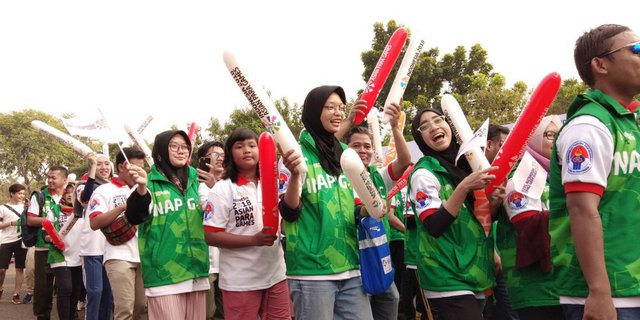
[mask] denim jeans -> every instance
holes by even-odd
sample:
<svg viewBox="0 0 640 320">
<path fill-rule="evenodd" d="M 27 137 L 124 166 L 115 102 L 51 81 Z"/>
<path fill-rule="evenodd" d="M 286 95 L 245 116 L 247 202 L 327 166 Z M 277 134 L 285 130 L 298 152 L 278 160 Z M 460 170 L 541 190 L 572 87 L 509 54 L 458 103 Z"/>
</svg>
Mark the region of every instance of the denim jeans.
<svg viewBox="0 0 640 320">
<path fill-rule="evenodd" d="M 103 255 L 98 256 L 83 256 L 83 270 L 84 282 L 87 294 L 86 299 L 85 319 L 110 320 L 113 309 L 113 299 L 110 284 L 105 270 L 103 266 Z"/>
<path fill-rule="evenodd" d="M 576 305 L 568 304 L 566 305 L 561 305 L 565 316 L 566 320 L 582 320 L 583 317 L 584 307 L 583 305 Z M 618 320 L 635 320 L 640 319 L 640 308 L 617 308 L 616 311 Z"/>
<path fill-rule="evenodd" d="M 343 280 L 289 280 L 289 287 L 293 304 L 296 319 L 332 320 L 333 319 L 339 320 L 343 319 L 348 320 L 368 320 L 372 319 L 371 307 L 368 296 L 363 288 L 360 276 Z"/>
<path fill-rule="evenodd" d="M 381 294 L 376 295 L 372 295 L 370 300 L 373 317 L 374 320 L 397 320 L 398 316 L 399 294 L 396 286 L 393 282 L 388 290 Z"/>
</svg>

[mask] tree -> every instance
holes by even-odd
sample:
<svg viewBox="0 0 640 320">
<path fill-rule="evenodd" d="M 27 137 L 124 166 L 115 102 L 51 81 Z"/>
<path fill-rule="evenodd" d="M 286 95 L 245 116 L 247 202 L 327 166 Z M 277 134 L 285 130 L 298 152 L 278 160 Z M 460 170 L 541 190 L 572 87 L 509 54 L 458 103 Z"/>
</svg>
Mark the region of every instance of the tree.
<svg viewBox="0 0 640 320">
<path fill-rule="evenodd" d="M 558 115 L 566 113 L 570 104 L 577 95 L 584 92 L 588 89 L 588 86 L 574 78 L 569 78 L 563 81 L 558 93 L 551 106 L 547 114 L 556 114 Z"/>
<path fill-rule="evenodd" d="M 0 141 L 0 173 L 12 177 L 22 177 L 26 186 L 31 187 L 38 183 L 44 183 L 45 177 L 49 167 L 55 165 L 62 165 L 68 168 L 72 172 L 80 172 L 86 165 L 83 159 L 76 154 L 72 149 L 50 138 L 43 133 L 31 127 L 31 121 L 40 120 L 64 132 L 66 131 L 59 119 L 44 112 L 29 109 L 8 114 L 0 113 L 0 134 L 4 137 Z M 99 149 L 96 145 L 85 139 L 79 139 L 95 150 Z"/>
<path fill-rule="evenodd" d="M 512 88 L 505 88 L 506 81 L 504 76 L 493 72 L 493 66 L 487 61 L 488 53 L 480 44 L 475 44 L 468 50 L 463 46 L 456 47 L 454 52 L 445 54 L 439 59 L 440 53 L 439 48 L 424 49 L 414 68 L 413 73 L 403 97 L 404 99 L 403 110 L 407 115 L 407 122 L 405 128 L 405 137 L 408 141 L 414 139 L 411 135 L 411 122 L 418 109 L 429 107 L 440 108 L 440 95 L 444 92 L 453 94 L 460 104 L 471 126 L 476 127 L 489 117 L 493 123 L 509 123 L 514 121 L 524 105 L 527 87 L 523 82 L 516 82 Z M 374 36 L 370 50 L 363 52 L 361 56 L 364 67 L 363 78 L 366 81 L 373 70 L 384 47 L 395 30 L 400 27 L 394 20 L 390 20 L 385 26 L 379 22 L 374 23 Z M 405 47 L 391 73 L 376 102 L 375 106 L 381 108 L 387 96 L 394 77 L 406 51 Z M 406 46 L 411 42 L 411 33 L 409 29 L 409 39 Z"/>
<path fill-rule="evenodd" d="M 226 138 L 234 129 L 243 127 L 248 128 L 259 134 L 266 130 L 254 110 L 251 107 L 246 106 L 237 108 L 233 111 L 224 125 L 221 125 L 219 120 L 212 117 L 209 122 L 209 127 L 205 129 L 209 135 L 213 140 L 223 142 Z M 299 104 L 292 104 L 284 97 L 274 101 L 275 106 L 294 135 L 297 139 L 304 126 L 301 120 L 302 108 Z"/>
</svg>

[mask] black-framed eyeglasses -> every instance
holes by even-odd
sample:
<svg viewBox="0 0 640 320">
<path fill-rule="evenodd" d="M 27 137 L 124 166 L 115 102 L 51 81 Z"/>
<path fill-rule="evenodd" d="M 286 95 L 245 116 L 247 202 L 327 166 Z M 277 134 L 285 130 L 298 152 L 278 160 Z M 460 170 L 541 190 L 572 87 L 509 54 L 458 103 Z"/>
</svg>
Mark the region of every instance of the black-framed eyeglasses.
<svg viewBox="0 0 640 320">
<path fill-rule="evenodd" d="M 168 146 L 170 151 L 174 152 L 178 152 L 179 150 L 188 152 L 190 147 L 186 144 L 182 144 L 170 143 Z"/>
</svg>

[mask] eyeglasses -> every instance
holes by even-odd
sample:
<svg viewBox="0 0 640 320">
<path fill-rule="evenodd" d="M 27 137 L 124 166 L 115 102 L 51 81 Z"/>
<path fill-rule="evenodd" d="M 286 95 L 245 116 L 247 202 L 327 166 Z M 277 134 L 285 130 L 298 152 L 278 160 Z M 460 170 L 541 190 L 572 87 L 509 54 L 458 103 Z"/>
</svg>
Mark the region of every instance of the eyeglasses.
<svg viewBox="0 0 640 320">
<path fill-rule="evenodd" d="M 172 143 L 170 143 L 169 146 L 169 150 L 173 152 L 178 152 L 179 150 L 183 151 L 188 152 L 190 148 L 187 144 L 181 144 L 183 145 Z"/>
<path fill-rule="evenodd" d="M 638 42 L 634 42 L 612 50 L 602 54 L 596 56 L 594 57 L 602 58 L 610 55 L 626 48 L 630 48 L 632 53 L 636 55 L 640 55 L 640 41 Z M 583 64 L 587 65 L 590 64 L 592 59 L 590 59 Z"/>
<path fill-rule="evenodd" d="M 225 155 L 224 153 L 215 152 L 211 152 L 211 153 L 206 156 L 208 156 L 212 158 L 219 158 L 217 157 L 224 159 Z"/>
<path fill-rule="evenodd" d="M 640 54 L 640 41 L 634 43 L 628 44 L 600 55 L 597 57 L 604 57 L 612 54 L 626 48 L 630 48 L 632 53 L 637 55 Z"/>
<path fill-rule="evenodd" d="M 330 105 L 326 105 L 322 108 L 324 108 L 335 114 L 338 110 L 339 111 L 343 113 L 346 113 L 346 105 L 342 104 L 338 105 L 332 104 L 328 104 Z"/>
<path fill-rule="evenodd" d="M 438 125 L 442 124 L 445 120 L 445 116 L 441 115 L 434 118 L 426 122 L 419 126 L 417 130 L 422 133 L 423 132 L 428 132 L 434 125 Z"/>
<path fill-rule="evenodd" d="M 544 138 L 546 138 L 548 140 L 553 140 L 557 136 L 557 132 L 553 131 L 545 131 L 543 134 Z"/>
</svg>

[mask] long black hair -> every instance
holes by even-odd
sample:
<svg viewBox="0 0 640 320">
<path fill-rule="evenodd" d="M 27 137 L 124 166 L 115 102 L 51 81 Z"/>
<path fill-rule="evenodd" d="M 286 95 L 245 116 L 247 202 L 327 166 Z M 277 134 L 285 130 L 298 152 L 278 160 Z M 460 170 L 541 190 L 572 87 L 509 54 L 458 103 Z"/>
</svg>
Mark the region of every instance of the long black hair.
<svg viewBox="0 0 640 320">
<path fill-rule="evenodd" d="M 258 136 L 253 130 L 246 128 L 238 128 L 231 132 L 225 143 L 224 148 L 225 156 L 223 160 L 224 174 L 224 178 L 229 178 L 232 182 L 237 183 L 238 179 L 238 170 L 233 158 L 232 152 L 232 148 L 235 143 L 239 141 L 243 141 L 248 139 L 252 139 L 258 142 Z M 256 166 L 256 176 L 260 177 L 259 176 L 259 162 Z"/>
<path fill-rule="evenodd" d="M 343 151 L 342 146 L 333 133 L 326 131 L 320 119 L 325 103 L 332 93 L 337 93 L 344 105 L 346 102 L 346 96 L 343 89 L 338 86 L 321 86 L 315 88 L 310 91 L 304 101 L 302 113 L 302 121 L 306 130 L 310 133 L 316 145 L 317 150 L 320 163 L 324 171 L 334 176 L 338 176 L 342 171 L 340 163 L 340 159 Z"/>
<path fill-rule="evenodd" d="M 436 151 L 429 147 L 423 139 L 421 134 L 418 130 L 421 120 L 422 115 L 426 112 L 432 112 L 442 116 L 442 112 L 436 109 L 431 108 L 427 108 L 418 111 L 412 121 L 412 135 L 417 145 L 425 156 L 430 156 L 437 159 L 440 164 L 446 169 L 455 188 L 466 176 L 473 172 L 465 156 L 459 158 L 456 167 L 455 163 L 455 158 L 459 149 L 459 145 L 452 129 L 452 140 L 447 149 L 443 151 Z"/>
<path fill-rule="evenodd" d="M 169 159 L 169 142 L 174 136 L 179 135 L 183 137 L 189 148 L 189 152 L 187 159 L 191 159 L 191 142 L 187 134 L 181 130 L 167 130 L 157 135 L 155 138 L 152 155 L 156 168 L 168 179 L 177 186 L 180 191 L 184 193 L 188 185 L 189 171 L 189 166 L 185 164 L 183 167 L 176 167 L 172 165 Z"/>
</svg>

